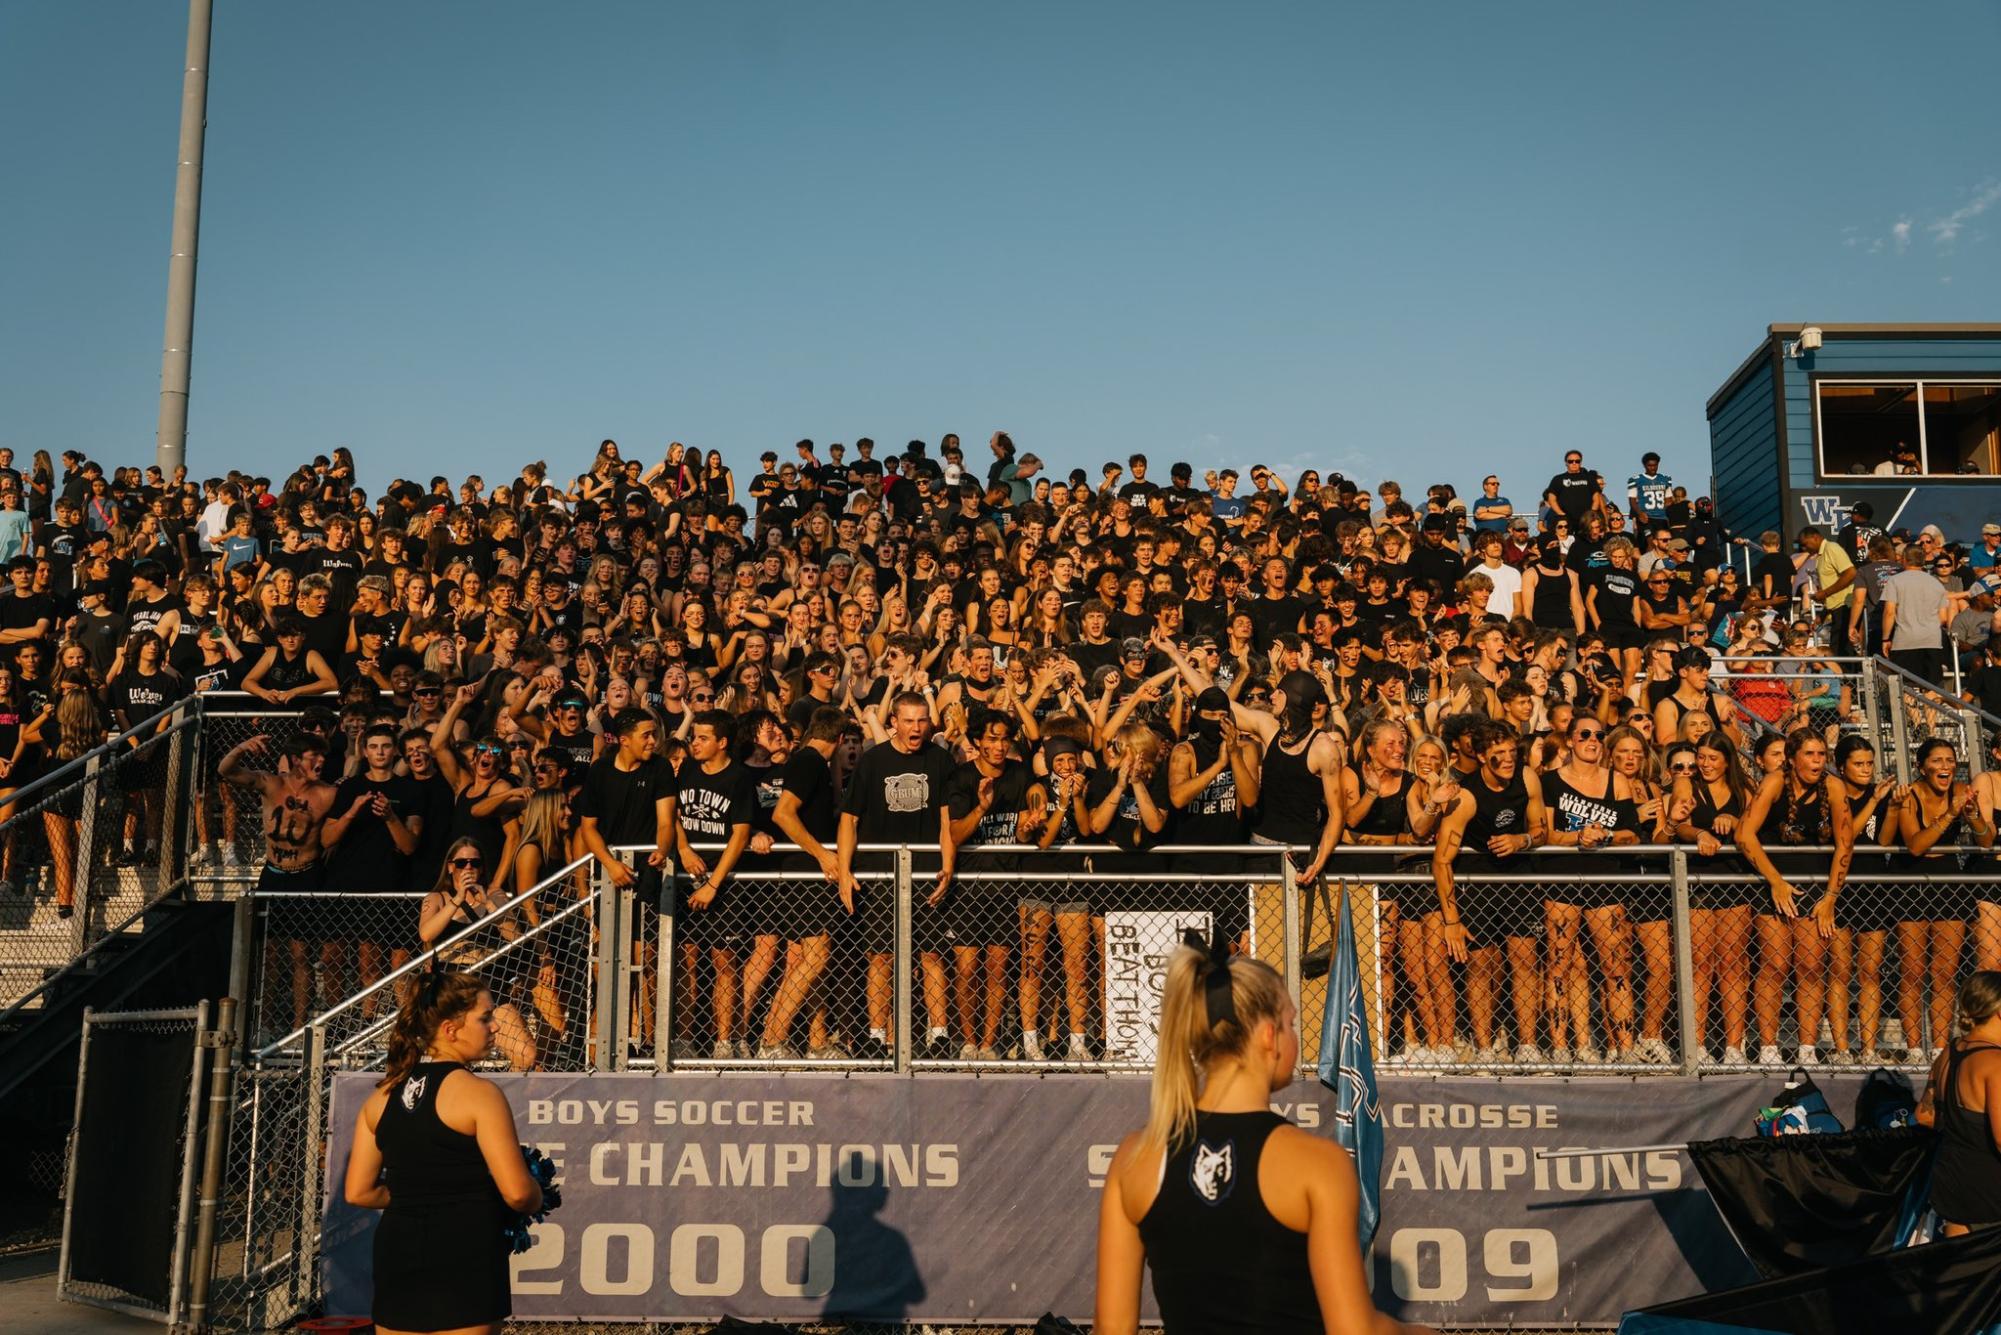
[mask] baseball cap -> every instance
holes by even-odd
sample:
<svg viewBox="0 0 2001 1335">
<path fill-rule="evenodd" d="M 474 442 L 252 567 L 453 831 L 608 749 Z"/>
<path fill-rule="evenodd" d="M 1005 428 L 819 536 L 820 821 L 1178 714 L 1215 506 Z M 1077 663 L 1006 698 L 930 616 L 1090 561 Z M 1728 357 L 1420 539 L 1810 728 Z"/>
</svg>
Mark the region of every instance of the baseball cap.
<svg viewBox="0 0 2001 1335">
<path fill-rule="evenodd" d="M 1993 522 L 1984 523 L 1981 530 L 1981 536 L 2001 536 L 2001 525 Z"/>
<path fill-rule="evenodd" d="M 1145 640 L 1139 637 L 1126 637 L 1121 644 L 1121 657 L 1125 659 L 1149 657 L 1150 651 Z"/>
</svg>

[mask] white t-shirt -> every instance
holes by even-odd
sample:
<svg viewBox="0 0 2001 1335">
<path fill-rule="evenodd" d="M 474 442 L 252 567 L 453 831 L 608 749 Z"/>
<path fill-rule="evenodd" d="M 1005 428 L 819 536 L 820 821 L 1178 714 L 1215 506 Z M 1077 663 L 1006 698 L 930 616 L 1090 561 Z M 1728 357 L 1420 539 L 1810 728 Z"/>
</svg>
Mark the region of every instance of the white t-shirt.
<svg viewBox="0 0 2001 1335">
<path fill-rule="evenodd" d="M 1522 572 L 1515 567 L 1503 563 L 1496 567 L 1482 562 L 1467 573 L 1478 572 L 1492 581 L 1494 587 L 1488 603 L 1489 612 L 1509 617 L 1515 616 L 1515 599 L 1522 589 Z"/>
</svg>

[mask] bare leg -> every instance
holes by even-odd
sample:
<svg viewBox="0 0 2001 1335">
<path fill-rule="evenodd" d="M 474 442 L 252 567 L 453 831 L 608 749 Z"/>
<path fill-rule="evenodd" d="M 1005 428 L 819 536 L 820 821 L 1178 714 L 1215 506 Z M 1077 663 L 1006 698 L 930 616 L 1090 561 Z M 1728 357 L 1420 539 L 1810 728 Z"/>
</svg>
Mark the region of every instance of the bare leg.
<svg viewBox="0 0 2001 1335">
<path fill-rule="evenodd" d="M 796 956 L 789 950 L 785 973 L 767 1017 L 763 1039 L 765 1046 L 778 1046 L 788 1040 L 797 1012 L 813 993 L 829 962 L 829 938 L 823 934 L 797 943 Z"/>
<path fill-rule="evenodd" d="M 1772 914 L 1760 914 L 1753 920 L 1759 960 L 1754 991 L 1754 1009 L 1760 1047 L 1775 1047 L 1785 992 L 1786 982 L 1791 966 L 1793 940 L 1788 919 Z"/>
<path fill-rule="evenodd" d="M 1828 943 L 1828 958 L 1826 1011 L 1837 1053 L 1849 1052 L 1848 1026 L 1849 993 L 1854 971 L 1854 932 L 1838 928 Z"/>
<path fill-rule="evenodd" d="M 946 972 L 943 957 L 936 952 L 925 952 L 920 957 L 922 990 L 931 1029 L 950 1033 L 950 1017 Z"/>
<path fill-rule="evenodd" d="M 1549 992 L 1546 998 L 1551 1043 L 1553 1048 L 1570 1048 L 1570 1029 L 1575 1028 L 1580 1040 L 1587 1031 L 1588 1017 L 1576 1014 L 1569 983 L 1576 960 L 1579 933 L 1583 919 L 1582 911 L 1576 906 L 1546 900 L 1544 910 L 1547 945 Z"/>
<path fill-rule="evenodd" d="M 1802 1048 L 1816 1044 L 1823 1013 L 1827 943 L 1820 937 L 1817 924 L 1809 917 L 1792 920 L 1791 926 L 1795 983 L 1798 1006 L 1799 1042 Z"/>
<path fill-rule="evenodd" d="M 1467 968 L 1468 1006 L 1474 1045 L 1477 1050 L 1484 1051 L 1491 1046 L 1493 1038 L 1493 1023 L 1500 966 L 1500 951 L 1492 946 L 1470 951 Z"/>
<path fill-rule="evenodd" d="M 1646 971 L 1646 979 L 1641 998 L 1640 1038 L 1660 1041 L 1663 1037 L 1666 1018 L 1672 1000 L 1672 981 L 1674 976 L 1672 923 L 1661 921 L 1636 924 L 1636 930 Z"/>
<path fill-rule="evenodd" d="M 1083 914 L 1065 914 L 1053 918 L 1061 948 L 1070 1034 L 1082 1036 L 1089 1032 L 1088 953 L 1091 943 L 1090 917 Z"/>
<path fill-rule="evenodd" d="M 2001 970 L 2001 903 L 1982 901 L 1977 904 L 1976 923 L 1976 954 L 1977 968 L 1981 970 Z"/>
<path fill-rule="evenodd" d="M 1041 997 L 1042 976 L 1048 938 L 1053 924 L 1053 915 L 1047 910 L 1022 905 L 1019 910 L 1019 925 L 1022 954 L 1018 993 L 1018 1002 L 1021 1026 L 1024 1031 L 1037 1031 Z"/>
<path fill-rule="evenodd" d="M 1931 944 L 1930 971 L 1931 991 L 1930 1006 L 1932 1047 L 1941 1047 L 1950 1041 L 1952 1013 L 1956 995 L 1960 958 L 1964 948 L 1966 929 L 1964 922 L 1940 921 L 1931 924 Z"/>
<path fill-rule="evenodd" d="M 766 980 L 778 959 L 780 942 L 776 935 L 762 934 L 754 936 L 753 950 L 742 971 L 742 994 L 739 1008 L 742 1021 L 738 1031 L 747 1037 L 753 1032 L 753 1012 Z"/>
<path fill-rule="evenodd" d="M 1518 1042 L 1535 1043 L 1539 1034 L 1543 982 L 1541 974 L 1541 940 L 1535 936 L 1507 937 L 1506 950 L 1512 987 L 1512 999 L 1518 1034 Z"/>
<path fill-rule="evenodd" d="M 1912 1050 L 1923 1050 L 1925 1046 L 1923 1022 L 1925 981 L 1929 972 L 1928 952 L 1929 924 L 1923 921 L 1902 921 L 1897 924 L 1896 933 L 1899 956 L 1898 1011 L 1905 1047 Z"/>
<path fill-rule="evenodd" d="M 734 1040 L 738 998 L 739 970 L 736 951 L 724 948 L 711 948 L 710 956 L 715 975 L 712 993 L 712 998 L 718 1040 L 727 1043 Z"/>
<path fill-rule="evenodd" d="M 1873 1053 L 1877 1045 L 1881 1019 L 1883 993 L 1881 973 L 1888 935 L 1886 931 L 1871 931 L 1858 934 L 1856 957 L 1858 980 L 1858 1008 L 1860 1048 Z"/>
<path fill-rule="evenodd" d="M 1720 962 L 1718 972 L 1719 1005 L 1722 1013 L 1726 1046 L 1742 1048 L 1745 1042 L 1751 987 L 1750 949 L 1753 926 L 1753 911 L 1747 906 L 1718 911 Z"/>
</svg>

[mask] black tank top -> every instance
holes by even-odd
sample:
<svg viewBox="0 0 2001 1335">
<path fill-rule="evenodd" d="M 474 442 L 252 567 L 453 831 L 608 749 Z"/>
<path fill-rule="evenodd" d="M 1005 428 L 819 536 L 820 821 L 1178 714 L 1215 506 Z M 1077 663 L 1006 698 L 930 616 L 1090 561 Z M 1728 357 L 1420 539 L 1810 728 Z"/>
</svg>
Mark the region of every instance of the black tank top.
<svg viewBox="0 0 2001 1335">
<path fill-rule="evenodd" d="M 1608 831 L 1637 830 L 1640 826 L 1637 803 L 1629 798 L 1613 797 L 1614 777 L 1610 771 L 1601 771 L 1602 791 L 1594 794 L 1570 784 L 1559 769 L 1542 776 L 1543 797 L 1552 830 L 1579 831 L 1595 823 Z M 1618 856 L 1608 851 L 1593 850 L 1565 857 L 1560 865 L 1576 871 L 1592 866 L 1601 868 L 1621 865 Z"/>
<path fill-rule="evenodd" d="M 1676 727 L 1674 731 L 1679 732 L 1682 719 L 1690 712 L 1707 714 L 1719 732 L 1722 727 L 1722 721 L 1717 712 L 1713 695 L 1707 694 L 1698 706 L 1686 706 L 1671 690 L 1664 698 L 1673 709 Z"/>
<path fill-rule="evenodd" d="M 1469 859 L 1493 861 L 1487 847 L 1489 839 L 1496 835 L 1526 835 L 1530 833 L 1527 815 L 1528 801 L 1525 780 L 1518 769 L 1503 789 L 1495 792 L 1477 772 L 1465 781 L 1465 789 L 1474 795 L 1477 809 L 1466 825 L 1455 864 L 1464 867 Z"/>
<path fill-rule="evenodd" d="M 273 659 L 271 667 L 263 674 L 262 683 L 265 687 L 275 690 L 288 690 L 303 686 L 315 679 L 307 663 L 308 650 L 302 648 L 296 658 L 288 659 L 282 649 L 278 650 Z"/>
<path fill-rule="evenodd" d="M 1193 1139 L 1166 1157 L 1159 1192 L 1139 1225 L 1165 1335 L 1282 1335 L 1323 1329 L 1308 1261 L 1306 1235 L 1289 1229 L 1272 1216 L 1259 1190 L 1259 1166 L 1266 1141 L 1285 1121 L 1271 1112 L 1219 1113 L 1198 1111 Z"/>
<path fill-rule="evenodd" d="M 1714 800 L 1710 784 L 1697 775 L 1692 786 L 1694 806 L 1687 821 L 1693 828 L 1710 833 L 1726 846 L 1713 856 L 1705 857 L 1698 852 L 1689 852 L 1690 863 L 1712 871 L 1736 868 L 1740 860 L 1734 852 L 1735 826 L 1728 835 L 1716 832 L 1716 822 L 1725 815 L 1741 818 L 1741 804 L 1735 792 L 1729 792 L 1721 806 Z"/>
<path fill-rule="evenodd" d="M 1309 756 L 1316 733 L 1309 733 L 1296 752 L 1289 752 L 1277 738 L 1264 754 L 1261 770 L 1258 834 L 1267 839 L 1285 844 L 1317 846 L 1323 831 L 1325 818 L 1324 795 L 1319 779 L 1311 772 Z"/>
<path fill-rule="evenodd" d="M 1824 780 L 1807 793 L 1795 796 L 1792 777 L 1787 776 L 1783 781 L 1763 833 L 1768 835 L 1767 842 L 1790 846 L 1830 845 L 1833 839 L 1832 823 Z"/>
<path fill-rule="evenodd" d="M 457 1132 L 440 1121 L 435 1108 L 438 1094 L 449 1073 L 465 1069 L 460 1063 L 427 1061 L 419 1064 L 405 1080 L 392 1087 L 375 1131 L 393 1208 L 473 1201 L 504 1205 L 474 1136 Z"/>
<path fill-rule="evenodd" d="M 1963 822 L 1955 807 L 1952 818 L 1927 855 L 1939 857 L 1956 856 L 1963 831 Z M 1911 795 L 1917 806 L 1918 821 L 1921 826 L 1929 825 L 1934 818 L 1927 810 L 1925 799 L 1927 795 L 1925 788 L 1913 784 Z M 1946 795 L 1946 801 L 1950 804 L 1953 794 L 1949 791 Z"/>
<path fill-rule="evenodd" d="M 1409 831 L 1407 796 L 1408 775 L 1399 775 L 1394 792 L 1379 791 L 1370 805 L 1360 818 L 1349 823 L 1348 827 L 1356 836 L 1396 837 Z M 1357 775 L 1360 784 L 1360 772 L 1358 768 Z"/>
<path fill-rule="evenodd" d="M 1952 1043 L 1936 1101 L 1939 1145 L 1933 1171 L 1932 1204 L 1942 1218 L 1957 1224 L 1973 1226 L 2001 1223 L 2001 1151 L 1994 1143 L 1987 1112 L 1972 1112 L 1961 1105 L 1956 1088 L 1959 1063 L 1972 1051 L 1997 1050 L 1990 1043 L 1963 1044 L 1963 1040 Z"/>
<path fill-rule="evenodd" d="M 1532 621 L 1540 627 L 1574 631 L 1568 572 L 1560 562 L 1553 571 L 1539 564 L 1533 567 L 1538 577 L 1533 596 L 1530 612 Z"/>
</svg>

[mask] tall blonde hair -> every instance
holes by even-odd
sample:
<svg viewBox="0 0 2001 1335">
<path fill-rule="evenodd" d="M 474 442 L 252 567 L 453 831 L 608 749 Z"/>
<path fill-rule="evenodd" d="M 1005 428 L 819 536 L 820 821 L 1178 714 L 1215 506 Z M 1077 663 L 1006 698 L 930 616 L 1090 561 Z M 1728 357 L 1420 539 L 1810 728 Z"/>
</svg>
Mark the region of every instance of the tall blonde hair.
<svg viewBox="0 0 2001 1335">
<path fill-rule="evenodd" d="M 1171 956 L 1162 995 L 1156 1063 L 1152 1079 L 1149 1115 L 1142 1142 L 1170 1154 L 1193 1135 L 1197 1100 L 1208 1066 L 1217 1059 L 1241 1055 L 1259 1022 L 1282 1023 L 1288 999 L 1283 978 L 1267 964 L 1245 955 L 1230 956 L 1226 966 L 1215 965 L 1207 952 L 1184 944 Z M 1208 1017 L 1206 984 L 1216 967 L 1228 968 L 1235 1019 L 1225 1018 L 1212 1023 Z"/>
</svg>

